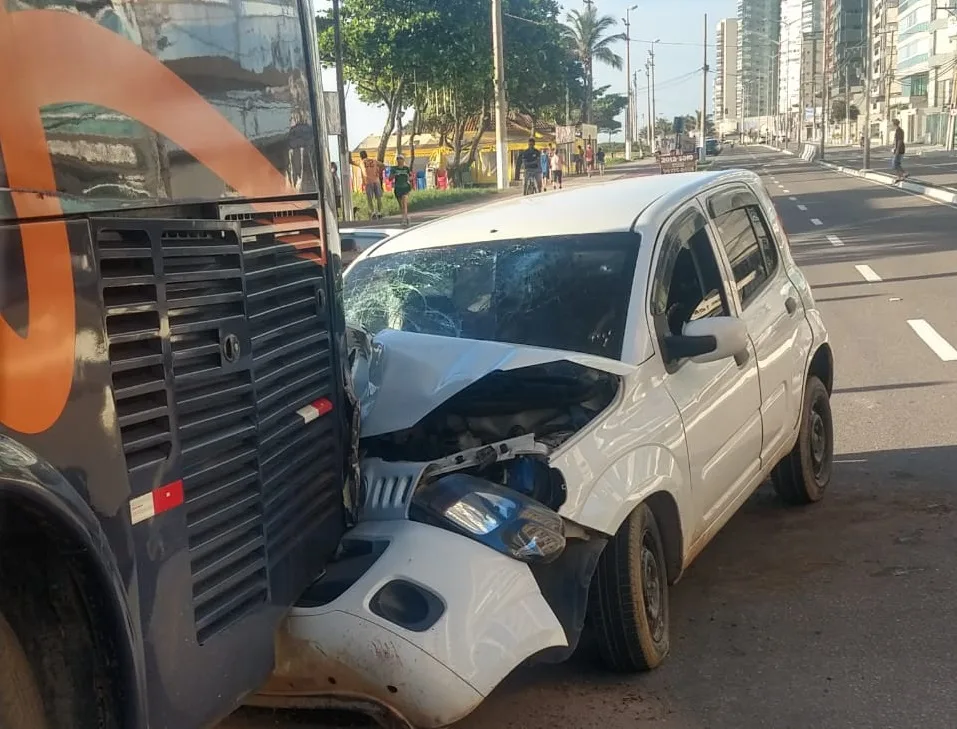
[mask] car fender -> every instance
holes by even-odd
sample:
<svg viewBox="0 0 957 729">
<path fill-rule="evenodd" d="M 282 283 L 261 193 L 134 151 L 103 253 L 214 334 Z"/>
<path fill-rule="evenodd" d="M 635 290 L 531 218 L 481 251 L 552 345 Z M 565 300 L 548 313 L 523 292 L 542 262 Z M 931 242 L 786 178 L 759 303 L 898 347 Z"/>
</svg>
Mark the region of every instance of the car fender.
<svg viewBox="0 0 957 729">
<path fill-rule="evenodd" d="M 679 534 L 686 534 L 685 526 L 694 522 L 693 503 L 683 436 L 677 449 L 658 444 L 640 445 L 616 459 L 597 479 L 573 520 L 582 525 L 613 536 L 631 512 L 654 493 L 665 492 L 674 499 L 679 517 Z"/>
</svg>

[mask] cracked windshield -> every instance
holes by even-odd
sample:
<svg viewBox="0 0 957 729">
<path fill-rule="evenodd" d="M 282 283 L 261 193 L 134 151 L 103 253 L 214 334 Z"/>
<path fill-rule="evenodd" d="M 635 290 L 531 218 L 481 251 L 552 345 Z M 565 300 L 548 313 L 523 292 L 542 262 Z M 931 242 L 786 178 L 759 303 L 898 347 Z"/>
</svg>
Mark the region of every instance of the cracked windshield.
<svg viewBox="0 0 957 729">
<path fill-rule="evenodd" d="M 957 479 L 957 0 L 0 0 L 0 729 L 957 729 Z"/>
</svg>

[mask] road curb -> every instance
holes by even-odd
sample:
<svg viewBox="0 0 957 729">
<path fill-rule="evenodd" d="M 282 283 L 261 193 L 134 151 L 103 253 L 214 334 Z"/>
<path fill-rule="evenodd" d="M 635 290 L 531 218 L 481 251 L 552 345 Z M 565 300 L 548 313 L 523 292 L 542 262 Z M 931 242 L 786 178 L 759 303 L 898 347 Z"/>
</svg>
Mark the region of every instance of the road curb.
<svg viewBox="0 0 957 729">
<path fill-rule="evenodd" d="M 757 146 L 763 147 L 770 150 L 777 152 L 786 154 L 791 156 L 795 156 L 795 153 L 787 149 L 775 147 L 776 146 L 760 143 Z"/>
<path fill-rule="evenodd" d="M 957 193 L 935 187 L 913 182 L 905 181 L 898 183 L 890 175 L 869 170 L 860 170 L 818 160 L 817 165 L 846 175 L 853 176 L 897 189 L 902 189 L 926 197 L 935 201 L 953 205 L 957 205 Z"/>
</svg>

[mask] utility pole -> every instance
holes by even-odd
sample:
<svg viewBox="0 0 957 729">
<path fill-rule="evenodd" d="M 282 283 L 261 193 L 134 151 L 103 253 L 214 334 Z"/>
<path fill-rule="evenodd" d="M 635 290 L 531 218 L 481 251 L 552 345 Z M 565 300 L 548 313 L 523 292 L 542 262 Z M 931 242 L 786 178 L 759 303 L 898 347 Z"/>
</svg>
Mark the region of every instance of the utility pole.
<svg viewBox="0 0 957 729">
<path fill-rule="evenodd" d="M 845 66 L 845 118 L 844 122 L 845 130 L 845 144 L 851 144 L 852 142 L 850 132 L 850 66 L 849 64 Z"/>
<path fill-rule="evenodd" d="M 494 64 L 495 90 L 496 150 L 497 184 L 498 189 L 506 189 L 509 185 L 509 167 L 507 149 L 507 109 L 506 104 L 504 50 L 502 11 L 502 0 L 491 0 Z"/>
<path fill-rule="evenodd" d="M 704 14 L 703 55 L 703 74 L 702 97 L 701 115 L 699 129 L 699 162 L 706 162 L 706 147 L 705 143 L 706 129 L 707 105 L 707 88 L 708 66 L 708 47 L 707 43 L 708 35 L 708 17 L 706 13 Z"/>
<path fill-rule="evenodd" d="M 654 154 L 655 144 L 655 139 L 652 94 L 651 71 L 650 60 L 645 64 L 646 78 L 646 83 L 648 114 L 648 122 L 647 129 L 650 154 Z"/>
<path fill-rule="evenodd" d="M 650 125 L 653 130 L 656 125 L 656 114 L 655 83 L 655 71 L 654 48 L 654 42 L 652 42 L 650 52 L 649 50 L 650 64 L 650 92 L 651 98 Z"/>
<path fill-rule="evenodd" d="M 354 217 L 353 212 L 351 175 L 352 169 L 348 145 L 346 109 L 344 94 L 343 57 L 341 30 L 340 5 L 339 0 L 333 0 L 334 45 L 336 73 L 336 89 L 339 113 L 340 128 L 337 130 L 339 151 L 339 171 L 342 194 L 343 216 L 346 221 L 352 221 Z"/>
<path fill-rule="evenodd" d="M 872 76 L 873 60 L 873 30 L 869 22 L 868 29 L 867 50 L 865 62 L 866 66 L 865 93 L 864 136 L 863 162 L 862 167 L 867 170 L 870 166 L 870 158 L 871 134 L 870 121 Z M 872 0 L 865 0 L 865 9 L 864 18 L 872 18 Z"/>
<path fill-rule="evenodd" d="M 824 24 L 822 78 L 822 113 L 821 136 L 819 150 L 820 159 L 824 160 L 825 154 L 825 141 L 828 131 L 829 109 L 829 81 L 828 77 L 829 29 L 830 12 L 828 10 L 829 3 L 826 3 L 824 9 Z"/>
<path fill-rule="evenodd" d="M 625 77 L 627 89 L 627 107 L 625 123 L 625 157 L 626 161 L 632 161 L 632 143 L 634 134 L 632 128 L 632 106 L 633 102 L 631 90 L 630 39 L 630 11 L 637 9 L 637 4 L 626 8 L 626 14 L 624 19 L 625 31 L 626 55 Z"/>
<path fill-rule="evenodd" d="M 638 122 L 638 81 L 637 83 L 638 72 L 634 70 L 631 85 L 633 105 L 632 106 L 632 125 L 633 135 L 632 135 L 639 144 L 639 150 L 640 148 L 641 142 L 639 134 L 640 126 Z"/>
</svg>

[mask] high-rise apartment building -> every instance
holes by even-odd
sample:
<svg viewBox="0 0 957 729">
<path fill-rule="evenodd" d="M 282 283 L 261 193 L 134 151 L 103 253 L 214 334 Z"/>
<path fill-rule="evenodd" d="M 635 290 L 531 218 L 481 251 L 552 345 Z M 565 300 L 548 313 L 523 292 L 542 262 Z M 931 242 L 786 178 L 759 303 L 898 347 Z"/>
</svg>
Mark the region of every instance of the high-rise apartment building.
<svg viewBox="0 0 957 729">
<path fill-rule="evenodd" d="M 872 13 L 869 20 L 871 33 L 870 40 L 873 62 L 872 72 L 874 105 L 872 111 L 881 120 L 886 120 L 890 107 L 900 101 L 901 87 L 896 77 L 898 16 L 899 0 L 872 0 Z"/>
<path fill-rule="evenodd" d="M 781 0 L 738 0 L 737 11 L 738 30 L 737 53 L 737 116 L 747 118 L 773 115 L 777 106 L 778 90 L 778 80 L 779 29 L 781 5 Z"/>
<path fill-rule="evenodd" d="M 780 0 L 780 31 L 779 96 L 778 113 L 787 114 L 798 112 L 812 101 L 818 106 L 820 99 L 815 100 L 822 90 L 824 57 L 823 29 L 824 21 L 824 0 Z"/>
<path fill-rule="evenodd" d="M 725 134 L 734 131 L 738 125 L 737 67 L 738 53 L 738 22 L 736 18 L 719 20 L 716 30 L 716 66 L 714 80 L 714 116 L 719 134 Z"/>
<path fill-rule="evenodd" d="M 828 78 L 833 94 L 841 95 L 846 87 L 860 86 L 864 73 L 864 62 L 866 58 L 866 44 L 868 19 L 866 15 L 866 0 L 827 0 L 826 20 L 828 52 L 826 62 Z"/>
</svg>

